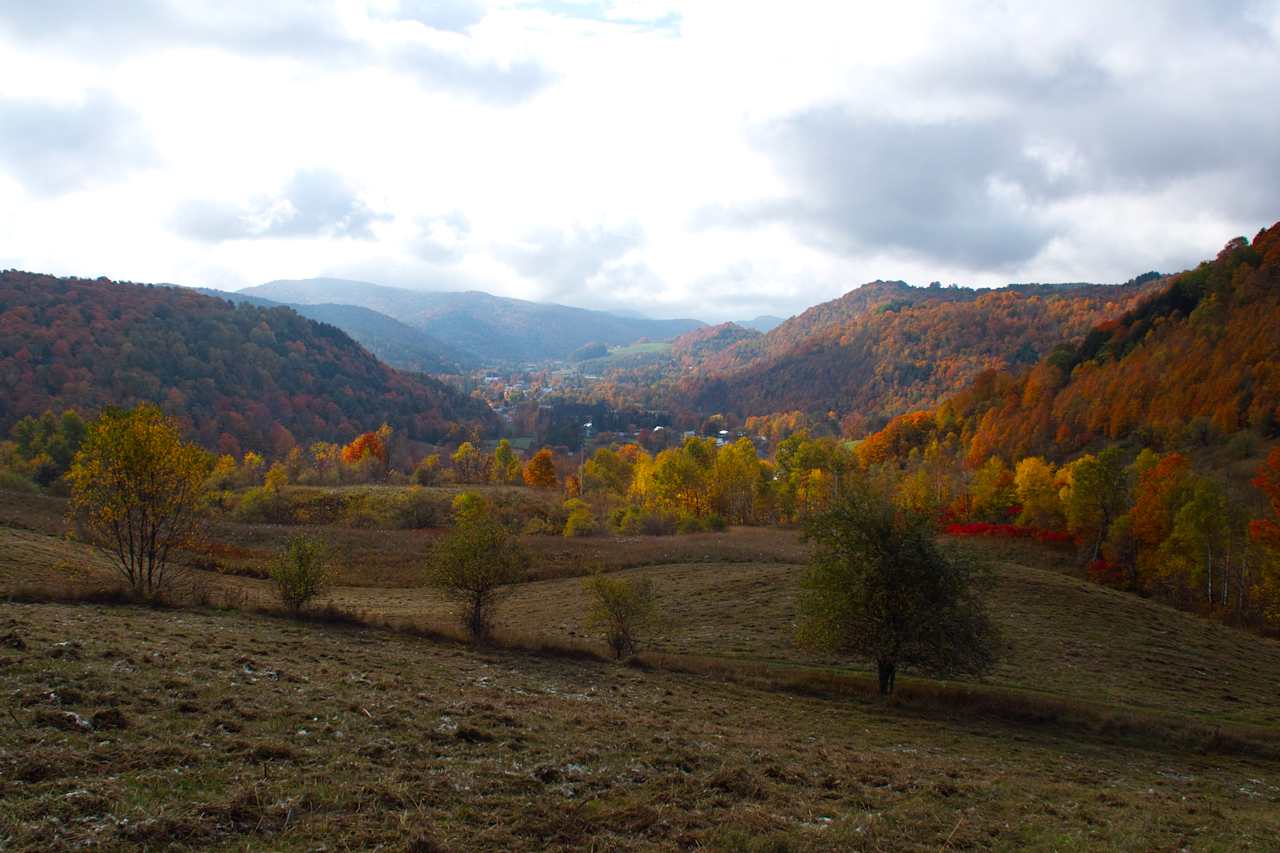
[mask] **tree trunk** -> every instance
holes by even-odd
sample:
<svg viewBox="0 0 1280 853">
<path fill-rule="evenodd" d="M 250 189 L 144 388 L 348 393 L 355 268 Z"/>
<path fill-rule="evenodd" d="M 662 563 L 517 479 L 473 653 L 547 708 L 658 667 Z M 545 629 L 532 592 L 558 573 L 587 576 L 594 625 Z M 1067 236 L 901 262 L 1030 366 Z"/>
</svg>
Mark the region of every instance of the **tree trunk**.
<svg viewBox="0 0 1280 853">
<path fill-rule="evenodd" d="M 896 664 L 892 662 L 878 661 L 879 694 L 883 696 L 891 695 L 893 691 L 896 672 Z"/>
<path fill-rule="evenodd" d="M 1211 546 L 1206 544 L 1205 552 L 1207 584 L 1208 602 L 1211 610 L 1215 602 L 1214 599 L 1214 585 L 1213 560 Z"/>
</svg>

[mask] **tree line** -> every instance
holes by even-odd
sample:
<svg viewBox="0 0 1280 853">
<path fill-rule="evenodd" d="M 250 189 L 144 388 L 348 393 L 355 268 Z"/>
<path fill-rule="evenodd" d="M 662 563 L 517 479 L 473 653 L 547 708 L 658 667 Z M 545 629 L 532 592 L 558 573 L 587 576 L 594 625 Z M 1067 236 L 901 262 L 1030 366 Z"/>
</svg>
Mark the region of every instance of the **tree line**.
<svg viewBox="0 0 1280 853">
<path fill-rule="evenodd" d="M 941 551 L 926 516 L 896 506 L 864 472 L 850 475 L 835 502 L 809 517 L 805 535 L 815 546 L 801 594 L 799 640 L 815 649 L 871 657 L 877 664 L 880 693 L 891 694 L 900 664 L 931 675 L 979 674 L 991 668 L 999 643 L 981 596 L 978 570 L 968 559 Z M 67 471 L 73 511 L 80 529 L 114 561 L 131 592 L 150 601 L 161 597 L 172 587 L 178 552 L 196 547 L 206 534 L 203 513 L 212 457 L 198 445 L 183 441 L 177 424 L 152 405 L 128 411 L 109 410 L 91 424 Z M 430 548 L 423 579 L 457 604 L 459 617 L 468 634 L 479 643 L 491 638 L 495 605 L 523 579 L 530 559 L 518 541 L 494 515 L 484 496 L 464 492 L 454 499 L 454 526 Z M 656 597 L 652 582 L 595 574 L 583 583 L 589 602 L 586 622 L 601 633 L 617 659 L 633 653 L 656 619 Z M 324 543 L 310 536 L 293 536 L 272 562 L 269 573 L 282 606 L 297 615 L 332 584 L 335 576 Z M 715 447 L 692 439 L 681 450 L 694 457 Z M 673 456 L 650 460 L 656 478 L 663 466 L 683 464 Z M 747 448 L 735 445 L 725 454 L 731 456 Z M 680 500 L 693 499 L 690 493 L 676 490 Z M 376 446 L 368 439 L 360 447 Z"/>
</svg>

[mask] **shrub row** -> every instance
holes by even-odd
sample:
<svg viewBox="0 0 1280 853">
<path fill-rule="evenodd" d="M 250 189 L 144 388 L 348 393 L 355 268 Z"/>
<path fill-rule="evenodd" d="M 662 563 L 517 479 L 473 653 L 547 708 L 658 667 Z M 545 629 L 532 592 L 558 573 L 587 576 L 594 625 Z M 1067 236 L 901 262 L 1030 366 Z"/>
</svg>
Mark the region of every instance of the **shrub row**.
<svg viewBox="0 0 1280 853">
<path fill-rule="evenodd" d="M 1076 538 L 1068 531 L 1045 530 L 1005 523 L 973 522 L 969 523 L 953 523 L 944 526 L 943 531 L 946 535 L 957 537 L 1029 538 L 1043 543 L 1060 545 L 1073 544 Z"/>
</svg>

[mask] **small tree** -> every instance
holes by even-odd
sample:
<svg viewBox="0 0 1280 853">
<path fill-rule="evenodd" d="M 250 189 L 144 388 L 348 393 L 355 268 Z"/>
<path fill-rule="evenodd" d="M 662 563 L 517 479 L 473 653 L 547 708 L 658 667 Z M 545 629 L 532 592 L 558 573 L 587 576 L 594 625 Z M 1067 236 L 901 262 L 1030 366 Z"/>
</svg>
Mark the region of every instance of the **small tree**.
<svg viewBox="0 0 1280 853">
<path fill-rule="evenodd" d="M 635 653 L 642 638 L 656 623 L 657 609 L 654 585 L 650 579 L 625 579 L 612 577 L 598 572 L 583 581 L 584 590 L 589 597 L 585 623 L 589 629 L 603 632 L 607 645 L 617 659 Z"/>
<path fill-rule="evenodd" d="M 493 608 L 507 587 L 522 579 L 528 560 L 518 543 L 492 515 L 487 506 L 480 500 L 456 501 L 456 526 L 434 546 L 429 557 L 426 582 L 460 605 L 461 621 L 474 640 L 483 641 L 490 635 Z"/>
<path fill-rule="evenodd" d="M 413 477 L 417 484 L 423 486 L 435 485 L 439 480 L 440 471 L 439 466 L 440 457 L 438 453 L 432 453 L 423 458 L 414 471 Z"/>
<path fill-rule="evenodd" d="M 203 532 L 202 506 L 210 464 L 209 456 L 198 445 L 182 442 L 177 424 L 152 405 L 144 404 L 131 411 L 107 410 L 89 428 L 84 443 L 76 455 L 67 476 L 72 486 L 71 504 L 93 541 L 112 557 L 133 592 L 148 599 L 161 593 L 171 580 L 170 561 L 177 549 L 197 543 Z"/>
<path fill-rule="evenodd" d="M 489 461 L 468 441 L 463 441 L 451 456 L 455 478 L 460 483 L 481 483 L 487 479 L 486 469 Z"/>
<path fill-rule="evenodd" d="M 385 422 L 378 430 L 364 433 L 358 436 L 341 450 L 341 458 L 343 463 L 348 466 L 348 471 L 358 479 L 364 481 L 385 479 L 388 470 L 389 460 L 389 446 L 392 430 Z"/>
<path fill-rule="evenodd" d="M 828 511 L 809 520 L 805 536 L 814 546 L 809 568 L 802 582 L 800 640 L 810 646 L 832 652 L 868 656 L 877 663 L 880 694 L 887 695 L 893 691 L 898 666 L 909 665 L 931 675 L 980 674 L 992 665 L 997 637 L 976 589 L 976 567 L 962 556 L 943 554 L 937 547 L 933 529 L 924 519 L 896 512 L 888 500 L 862 484 L 847 489 Z"/>
<path fill-rule="evenodd" d="M 972 507 L 973 514 L 976 518 L 991 521 L 1006 521 L 1009 509 L 1017 499 L 1014 473 L 1009 471 L 1000 457 L 992 456 L 975 473 L 971 489 Z"/>
<path fill-rule="evenodd" d="M 1023 509 L 1017 523 L 1027 526 L 1046 529 L 1056 528 L 1060 524 L 1061 506 L 1053 465 L 1040 457 L 1027 457 L 1018 462 L 1014 476 L 1017 498 Z"/>
<path fill-rule="evenodd" d="M 556 471 L 551 451 L 547 448 L 543 448 L 533 455 L 524 467 L 523 478 L 527 486 L 535 488 L 554 488 L 557 483 Z"/>
<path fill-rule="evenodd" d="M 1117 446 L 1110 446 L 1096 456 L 1084 455 L 1068 466 L 1069 484 L 1065 491 L 1063 505 L 1070 530 L 1078 535 L 1085 544 L 1088 562 L 1097 559 L 1112 522 L 1124 512 L 1129 500 L 1128 472 L 1124 462 L 1124 452 Z"/>
<path fill-rule="evenodd" d="M 288 484 L 289 477 L 287 468 L 282 462 L 276 462 L 268 470 L 264 480 L 264 489 L 274 494 L 279 494 L 282 490 L 284 486 Z"/>
<path fill-rule="evenodd" d="M 564 536 L 568 538 L 587 536 L 595 534 L 598 528 L 596 518 L 592 513 L 588 504 L 580 498 L 573 498 L 565 502 L 564 507 L 568 514 L 563 532 Z"/>
<path fill-rule="evenodd" d="M 282 604 L 295 613 L 304 608 L 308 602 L 325 591 L 331 583 L 331 572 L 327 549 L 321 541 L 304 535 L 290 537 L 284 549 L 273 560 L 270 568 L 270 576 Z"/>
<path fill-rule="evenodd" d="M 502 438 L 499 443 L 494 453 L 491 467 L 492 477 L 495 483 L 506 485 L 518 482 L 521 477 L 521 464 L 519 456 L 511 446 L 508 439 Z"/>
</svg>

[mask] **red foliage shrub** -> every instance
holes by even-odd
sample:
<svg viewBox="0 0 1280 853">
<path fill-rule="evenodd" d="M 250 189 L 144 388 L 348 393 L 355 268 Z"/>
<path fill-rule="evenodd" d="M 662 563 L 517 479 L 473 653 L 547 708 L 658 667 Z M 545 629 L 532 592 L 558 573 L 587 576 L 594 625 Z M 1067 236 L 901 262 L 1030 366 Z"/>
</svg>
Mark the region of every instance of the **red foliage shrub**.
<svg viewBox="0 0 1280 853">
<path fill-rule="evenodd" d="M 1043 543 L 1057 545 L 1073 544 L 1076 538 L 1070 533 L 1065 531 L 1045 530 L 1005 523 L 971 522 L 944 524 L 943 531 L 946 535 L 960 537 L 1030 538 Z"/>
<path fill-rule="evenodd" d="M 1117 564 L 1110 563 L 1104 559 L 1099 558 L 1092 561 L 1087 568 L 1087 576 L 1090 581 L 1098 584 L 1115 588 L 1123 587 L 1125 582 L 1123 568 Z"/>
</svg>

